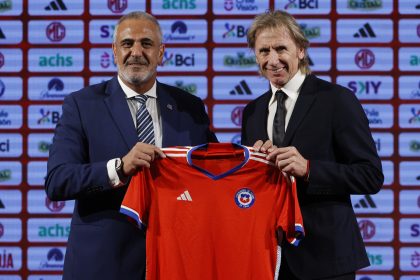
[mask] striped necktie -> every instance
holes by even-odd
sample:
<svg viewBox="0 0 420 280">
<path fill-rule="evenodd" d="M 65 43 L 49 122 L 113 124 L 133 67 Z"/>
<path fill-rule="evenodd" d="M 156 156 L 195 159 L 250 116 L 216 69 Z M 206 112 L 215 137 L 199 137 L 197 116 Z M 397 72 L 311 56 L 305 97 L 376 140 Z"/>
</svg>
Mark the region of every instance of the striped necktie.
<svg viewBox="0 0 420 280">
<path fill-rule="evenodd" d="M 148 96 L 144 94 L 140 94 L 135 97 L 135 101 L 139 102 L 139 107 L 136 114 L 136 126 L 139 143 L 140 142 L 146 143 L 154 145 L 155 143 L 153 122 L 151 116 L 146 107 L 146 103 Z"/>
<path fill-rule="evenodd" d="M 286 110 L 284 102 L 287 98 L 287 96 L 283 91 L 279 90 L 276 93 L 277 104 L 277 108 L 274 119 L 273 126 L 273 144 L 277 146 L 278 147 L 282 147 L 283 140 L 285 135 L 285 120 Z"/>
</svg>

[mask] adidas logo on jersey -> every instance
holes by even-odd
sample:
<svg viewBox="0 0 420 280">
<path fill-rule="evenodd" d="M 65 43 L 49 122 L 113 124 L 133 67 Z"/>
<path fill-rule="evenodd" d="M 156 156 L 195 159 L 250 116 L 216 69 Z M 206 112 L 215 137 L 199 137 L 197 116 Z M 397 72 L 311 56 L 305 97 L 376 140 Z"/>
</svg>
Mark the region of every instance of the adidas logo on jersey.
<svg viewBox="0 0 420 280">
<path fill-rule="evenodd" d="M 189 193 L 187 189 L 186 191 L 184 191 L 181 195 L 177 197 L 177 200 L 186 201 L 192 201 L 192 198 Z"/>
</svg>

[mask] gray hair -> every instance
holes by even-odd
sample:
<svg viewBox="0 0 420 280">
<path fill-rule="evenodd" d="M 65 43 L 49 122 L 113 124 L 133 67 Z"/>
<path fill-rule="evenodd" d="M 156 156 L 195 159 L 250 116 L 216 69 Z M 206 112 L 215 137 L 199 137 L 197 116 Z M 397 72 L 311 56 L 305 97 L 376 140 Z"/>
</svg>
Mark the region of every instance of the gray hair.
<svg viewBox="0 0 420 280">
<path fill-rule="evenodd" d="M 157 26 L 158 30 L 159 43 L 162 43 L 162 31 L 159 23 L 156 18 L 152 15 L 148 13 L 141 11 L 134 11 L 136 12 L 131 12 L 125 15 L 120 18 L 115 26 L 113 34 L 113 42 L 115 45 L 116 41 L 116 37 L 118 28 L 121 23 L 126 20 L 133 19 L 137 19 L 141 20 L 142 19 L 148 20 L 153 23 Z"/>
<path fill-rule="evenodd" d="M 255 47 L 256 38 L 257 34 L 263 30 L 270 29 L 286 28 L 288 30 L 289 34 L 294 41 L 298 47 L 304 49 L 304 58 L 299 61 L 299 69 L 305 74 L 309 74 L 311 71 L 309 65 L 309 59 L 308 55 L 307 50 L 309 46 L 309 41 L 305 36 L 301 28 L 293 16 L 286 12 L 277 10 L 275 11 L 268 11 L 265 13 L 257 15 L 251 25 L 247 33 L 247 40 L 249 48 L 254 49 Z"/>
</svg>

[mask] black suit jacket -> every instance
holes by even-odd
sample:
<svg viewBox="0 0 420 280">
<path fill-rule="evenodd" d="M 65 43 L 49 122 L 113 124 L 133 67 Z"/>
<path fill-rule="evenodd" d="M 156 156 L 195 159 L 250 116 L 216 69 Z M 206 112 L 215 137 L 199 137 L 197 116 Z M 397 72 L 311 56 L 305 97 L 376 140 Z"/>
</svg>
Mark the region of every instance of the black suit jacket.
<svg viewBox="0 0 420 280">
<path fill-rule="evenodd" d="M 64 269 L 64 279 L 89 280 L 95 279 L 108 280 L 141 280 L 145 270 L 145 242 L 143 233 L 127 221 L 126 217 L 118 212 L 127 187 L 112 188 L 109 182 L 106 165 L 108 160 L 123 156 L 137 143 L 137 132 L 124 94 L 116 77 L 108 81 L 85 88 L 68 96 L 64 101 L 62 118 L 56 128 L 48 162 L 48 168 L 45 186 L 48 197 L 53 200 L 63 200 L 76 199 L 67 247 Z M 157 83 L 157 97 L 162 120 L 163 146 L 194 145 L 217 141 L 216 137 L 209 129 L 209 120 L 202 101 L 198 98 L 175 87 Z"/>
<path fill-rule="evenodd" d="M 382 167 L 369 128 L 368 121 L 362 107 L 354 95 L 346 88 L 319 79 L 313 75 L 308 75 L 303 84 L 286 131 L 283 146 L 294 146 L 311 163 L 309 182 L 297 179 L 298 195 L 303 217 L 306 235 L 297 248 L 286 243 L 283 247 L 283 253 L 292 272 L 301 279 L 310 279 L 338 275 L 354 271 L 369 265 L 369 263 L 350 199 L 350 194 L 373 194 L 379 191 L 383 182 Z M 268 140 L 267 127 L 268 104 L 271 95 L 269 91 L 247 105 L 243 112 L 242 131 L 242 144 L 251 146 L 258 140 Z"/>
</svg>

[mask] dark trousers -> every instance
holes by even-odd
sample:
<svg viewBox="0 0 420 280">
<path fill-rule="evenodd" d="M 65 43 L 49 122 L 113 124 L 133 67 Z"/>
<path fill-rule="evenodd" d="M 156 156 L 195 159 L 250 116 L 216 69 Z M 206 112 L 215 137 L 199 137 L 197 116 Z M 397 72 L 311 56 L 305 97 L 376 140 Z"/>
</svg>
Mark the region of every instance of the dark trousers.
<svg viewBox="0 0 420 280">
<path fill-rule="evenodd" d="M 301 279 L 295 276 L 291 271 L 287 263 L 284 259 L 284 256 L 282 256 L 282 260 L 279 275 L 278 280 L 310 280 L 308 279 Z M 343 275 L 336 276 L 324 278 L 318 278 L 312 280 L 354 280 L 356 279 L 355 272 L 351 272 Z"/>
</svg>

